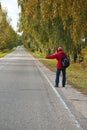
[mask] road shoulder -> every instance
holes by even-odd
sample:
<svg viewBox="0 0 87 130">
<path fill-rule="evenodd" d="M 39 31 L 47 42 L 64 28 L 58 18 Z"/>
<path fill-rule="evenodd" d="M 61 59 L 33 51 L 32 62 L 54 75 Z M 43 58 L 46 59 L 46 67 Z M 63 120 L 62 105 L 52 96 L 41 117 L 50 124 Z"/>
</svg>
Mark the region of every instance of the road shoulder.
<svg viewBox="0 0 87 130">
<path fill-rule="evenodd" d="M 73 89 L 72 85 L 66 84 L 66 87 L 64 88 L 62 87 L 61 82 L 61 77 L 60 79 L 60 83 L 58 88 L 56 88 L 56 89 L 64 101 L 67 105 L 68 106 L 69 104 L 69 108 L 75 116 L 79 121 L 80 123 L 84 124 L 84 127 L 87 128 L 87 96 L 80 92 L 74 88 Z M 52 84 L 54 85 L 55 77 L 55 72 L 53 72 L 50 70 L 40 62 L 38 61 L 37 61 L 39 66 L 46 75 Z"/>
</svg>

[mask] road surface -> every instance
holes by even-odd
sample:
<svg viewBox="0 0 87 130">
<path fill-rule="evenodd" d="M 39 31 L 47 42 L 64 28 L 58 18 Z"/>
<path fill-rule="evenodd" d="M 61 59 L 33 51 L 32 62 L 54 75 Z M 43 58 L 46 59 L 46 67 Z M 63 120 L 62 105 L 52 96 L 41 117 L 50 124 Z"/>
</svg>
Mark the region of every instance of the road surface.
<svg viewBox="0 0 87 130">
<path fill-rule="evenodd" d="M 66 105 L 66 103 L 60 95 L 47 76 L 45 72 L 44 74 L 43 68 L 36 59 L 32 57 L 29 53 L 26 52 L 22 46 L 19 46 L 15 51 L 0 59 L 0 130 L 87 130 L 80 123 L 76 118 L 69 108 L 70 107 Z"/>
</svg>

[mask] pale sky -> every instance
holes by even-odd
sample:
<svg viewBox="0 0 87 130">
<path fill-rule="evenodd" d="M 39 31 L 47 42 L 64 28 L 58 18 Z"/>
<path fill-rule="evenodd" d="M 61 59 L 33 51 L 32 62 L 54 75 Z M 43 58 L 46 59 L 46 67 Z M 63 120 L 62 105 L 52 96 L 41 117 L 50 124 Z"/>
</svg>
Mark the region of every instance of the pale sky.
<svg viewBox="0 0 87 130">
<path fill-rule="evenodd" d="M 19 16 L 18 18 L 19 11 L 17 3 L 17 0 L 0 0 L 2 7 L 2 8 L 7 10 L 8 16 L 8 17 L 12 19 L 12 21 L 10 22 L 12 26 L 14 29 L 15 30 L 17 30 L 17 23 Z"/>
</svg>

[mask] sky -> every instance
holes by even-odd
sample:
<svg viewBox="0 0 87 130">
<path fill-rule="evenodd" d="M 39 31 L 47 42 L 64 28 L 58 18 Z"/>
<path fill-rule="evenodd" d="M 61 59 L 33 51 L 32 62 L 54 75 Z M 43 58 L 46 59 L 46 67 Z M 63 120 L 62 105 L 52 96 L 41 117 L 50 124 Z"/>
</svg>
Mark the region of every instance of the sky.
<svg viewBox="0 0 87 130">
<path fill-rule="evenodd" d="M 11 19 L 10 23 L 16 32 L 17 28 L 17 22 L 19 17 L 18 16 L 18 15 L 20 11 L 18 7 L 17 0 L 0 0 L 0 2 L 2 6 L 3 9 L 6 9 L 8 16 L 9 19 Z"/>
</svg>

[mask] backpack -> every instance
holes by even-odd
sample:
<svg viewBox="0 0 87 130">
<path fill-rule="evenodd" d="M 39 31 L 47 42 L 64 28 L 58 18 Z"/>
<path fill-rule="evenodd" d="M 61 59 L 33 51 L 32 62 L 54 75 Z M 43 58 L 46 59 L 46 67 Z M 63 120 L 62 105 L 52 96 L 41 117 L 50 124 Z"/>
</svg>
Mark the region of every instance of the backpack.
<svg viewBox="0 0 87 130">
<path fill-rule="evenodd" d="M 70 58 L 66 56 L 65 55 L 62 59 L 62 64 L 64 68 L 67 68 L 70 64 Z"/>
</svg>

